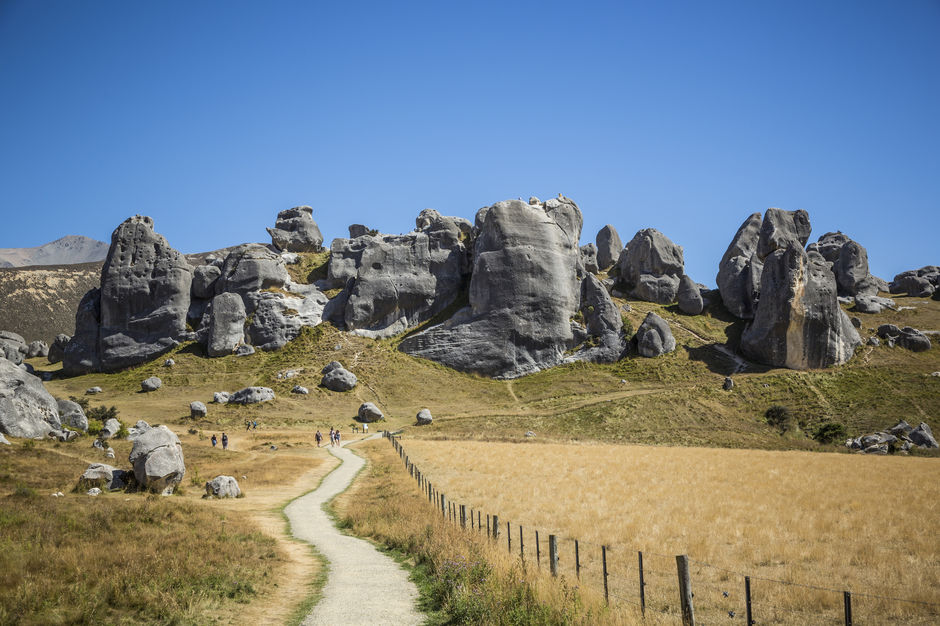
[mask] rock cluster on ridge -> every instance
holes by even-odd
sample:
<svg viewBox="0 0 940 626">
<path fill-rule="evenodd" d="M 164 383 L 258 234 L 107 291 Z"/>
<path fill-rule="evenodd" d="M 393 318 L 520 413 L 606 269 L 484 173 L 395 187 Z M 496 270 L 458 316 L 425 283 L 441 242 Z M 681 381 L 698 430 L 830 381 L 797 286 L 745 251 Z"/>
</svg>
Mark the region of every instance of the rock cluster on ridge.
<svg viewBox="0 0 940 626">
<path fill-rule="evenodd" d="M 669 304 L 676 300 L 680 280 L 684 273 L 683 250 L 658 230 L 650 228 L 638 231 L 621 253 L 617 264 L 618 270 L 618 284 L 638 299 L 661 304 Z"/>
<path fill-rule="evenodd" d="M 300 206 L 282 211 L 278 214 L 275 227 L 266 229 L 272 238 L 272 244 L 279 250 L 289 252 L 317 252 L 322 248 L 323 237 L 316 223 L 312 217 L 312 208 L 308 206 Z"/>
</svg>

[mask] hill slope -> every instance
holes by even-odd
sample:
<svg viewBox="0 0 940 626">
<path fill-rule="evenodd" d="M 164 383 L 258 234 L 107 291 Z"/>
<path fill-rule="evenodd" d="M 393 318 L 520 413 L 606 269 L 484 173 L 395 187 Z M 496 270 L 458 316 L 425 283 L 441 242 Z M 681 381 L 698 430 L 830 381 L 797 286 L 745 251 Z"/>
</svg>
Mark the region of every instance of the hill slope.
<svg viewBox="0 0 940 626">
<path fill-rule="evenodd" d="M 109 244 L 83 236 L 73 235 L 68 235 L 52 242 L 35 247 L 27 248 L 0 248 L 0 267 L 19 267 L 39 265 L 62 265 L 103 261 L 107 255 Z"/>
</svg>

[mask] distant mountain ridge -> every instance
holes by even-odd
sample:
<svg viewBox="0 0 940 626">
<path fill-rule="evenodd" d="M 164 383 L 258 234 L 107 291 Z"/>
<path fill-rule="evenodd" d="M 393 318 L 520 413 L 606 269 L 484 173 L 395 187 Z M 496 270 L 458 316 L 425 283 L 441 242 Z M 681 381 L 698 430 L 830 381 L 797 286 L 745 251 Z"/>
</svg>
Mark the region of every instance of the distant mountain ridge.
<svg viewBox="0 0 940 626">
<path fill-rule="evenodd" d="M 37 247 L 25 248 L 0 248 L 0 267 L 17 267 L 47 265 L 65 265 L 103 261 L 107 255 L 110 244 L 79 235 L 69 235 Z"/>
</svg>

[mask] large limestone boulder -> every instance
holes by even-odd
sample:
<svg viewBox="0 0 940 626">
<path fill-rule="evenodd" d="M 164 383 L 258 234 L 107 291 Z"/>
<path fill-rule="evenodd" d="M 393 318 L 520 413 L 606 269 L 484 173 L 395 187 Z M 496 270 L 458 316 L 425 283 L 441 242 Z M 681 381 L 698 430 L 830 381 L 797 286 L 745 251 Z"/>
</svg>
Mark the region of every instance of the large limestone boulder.
<svg viewBox="0 0 940 626">
<path fill-rule="evenodd" d="M 702 297 L 700 288 L 689 276 L 684 274 L 680 280 L 677 294 L 679 307 L 684 313 L 691 315 L 697 315 L 701 314 L 704 308 L 704 302 Z"/>
<path fill-rule="evenodd" d="M 333 283 L 346 288 L 326 316 L 356 334 L 371 337 L 388 337 L 426 321 L 451 304 L 465 285 L 469 266 L 470 223 L 459 218 L 441 216 L 436 210 L 426 209 L 416 218 L 416 231 L 403 235 L 366 236 L 353 239 L 335 239 L 331 247 L 330 274 Z"/>
<path fill-rule="evenodd" d="M 623 321 L 618 307 L 614 304 L 602 283 L 593 275 L 587 274 L 581 284 L 581 297 L 580 308 L 588 334 L 594 339 L 575 354 L 574 360 L 579 360 L 602 363 L 611 363 L 619 360 L 626 350 L 627 346 L 623 331 Z"/>
<path fill-rule="evenodd" d="M 832 264 L 832 269 L 836 279 L 839 295 L 846 297 L 867 297 L 876 296 L 879 291 L 886 291 L 886 282 L 870 274 L 867 252 L 862 246 L 841 232 L 829 232 L 820 237 L 818 241 L 807 246 L 807 251 L 815 251 L 822 255 L 824 259 Z"/>
<path fill-rule="evenodd" d="M 146 431 L 135 440 L 129 457 L 138 485 L 145 489 L 165 495 L 170 495 L 180 483 L 185 473 L 185 467 L 181 444 L 179 438 L 165 426 L 161 425 Z"/>
<path fill-rule="evenodd" d="M 66 347 L 71 339 L 70 335 L 62 334 L 58 334 L 50 347 L 48 352 L 47 359 L 50 364 L 53 364 L 61 362 L 64 356 L 65 347 Z"/>
<path fill-rule="evenodd" d="M 603 227 L 597 234 L 595 240 L 597 251 L 597 264 L 600 270 L 605 270 L 616 264 L 619 259 L 623 244 L 616 230 L 612 225 L 608 224 Z"/>
<path fill-rule="evenodd" d="M 908 436 L 915 445 L 926 448 L 931 448 L 935 449 L 939 447 L 937 441 L 934 437 L 930 428 L 927 424 L 922 422 L 917 428 L 911 430 L 908 434 Z"/>
<path fill-rule="evenodd" d="M 752 319 L 760 291 L 760 278 L 763 266 L 756 254 L 762 220 L 761 213 L 757 212 L 749 216 L 739 228 L 723 256 L 719 266 L 716 282 L 723 302 L 728 311 L 737 317 L 744 319 Z"/>
<path fill-rule="evenodd" d="M 241 496 L 241 491 L 237 481 L 233 476 L 220 475 L 205 483 L 205 497 L 212 498 L 237 498 Z"/>
<path fill-rule="evenodd" d="M 242 297 L 235 293 L 227 292 L 216 295 L 211 301 L 203 317 L 203 321 L 196 338 L 205 344 L 208 357 L 218 357 L 232 354 L 236 347 L 244 342 L 244 328 L 247 315 Z"/>
<path fill-rule="evenodd" d="M 44 341 L 37 340 L 30 343 L 27 348 L 27 358 L 45 357 L 48 355 L 49 349 L 48 345 Z"/>
<path fill-rule="evenodd" d="M 761 226 L 756 254 L 762 261 L 776 250 L 788 248 L 791 244 L 798 244 L 801 248 L 806 245 L 812 229 L 808 212 L 804 210 L 789 211 L 777 208 L 769 208 L 765 213 Z"/>
<path fill-rule="evenodd" d="M 324 309 L 328 302 L 328 297 L 311 285 L 307 290 L 307 295 L 293 295 L 282 292 L 260 292 L 250 293 L 245 296 L 246 308 L 253 320 L 247 330 L 247 335 L 252 345 L 266 351 L 279 349 L 298 336 L 304 326 L 313 327 L 322 322 Z"/>
<path fill-rule="evenodd" d="M 430 425 L 433 421 L 433 417 L 429 409 L 425 408 L 419 411 L 416 417 L 416 424 L 420 426 L 421 425 Z"/>
<path fill-rule="evenodd" d="M 360 405 L 358 412 L 358 421 L 369 423 L 379 421 L 384 419 L 384 415 L 378 407 L 373 403 L 367 402 Z"/>
<path fill-rule="evenodd" d="M 317 252 L 322 248 L 323 237 L 316 223 L 312 217 L 312 208 L 308 206 L 299 206 L 279 212 L 274 228 L 267 229 L 272 239 L 272 244 L 281 251 L 296 252 Z"/>
<path fill-rule="evenodd" d="M 324 374 L 321 381 L 322 386 L 330 390 L 338 392 L 343 392 L 351 390 L 356 386 L 358 381 L 356 375 L 341 366 L 335 367 L 330 367 Z"/>
<path fill-rule="evenodd" d="M 194 268 L 191 290 L 193 296 L 202 299 L 211 299 L 215 294 L 215 288 L 216 282 L 221 274 L 221 269 L 216 265 L 201 265 Z"/>
<path fill-rule="evenodd" d="M 83 432 L 88 432 L 88 420 L 82 408 L 78 403 L 68 400 L 57 400 L 57 407 L 61 424 Z"/>
<path fill-rule="evenodd" d="M 24 438 L 44 438 L 51 430 L 60 430 L 62 426 L 56 401 L 45 389 L 42 382 L 5 358 L 0 358 L 0 432 L 13 437 Z"/>
<path fill-rule="evenodd" d="M 157 390 L 162 387 L 162 380 L 155 376 L 150 377 L 141 382 L 141 390 L 144 392 L 152 392 Z"/>
<path fill-rule="evenodd" d="M 399 346 L 404 352 L 439 362 L 455 369 L 504 378 L 514 378 L 565 362 L 565 351 L 581 343 L 572 328 L 571 319 L 579 308 L 580 282 L 577 276 L 580 252 L 578 244 L 582 222 L 581 212 L 572 200 L 559 197 L 533 206 L 517 200 L 503 201 L 479 211 L 476 220 L 479 230 L 474 247 L 474 267 L 470 284 L 469 306 L 459 311 L 448 321 L 405 339 Z"/>
<path fill-rule="evenodd" d="M 908 270 L 895 276 L 889 287 L 891 294 L 906 294 L 913 297 L 931 297 L 940 287 L 940 266 L 926 266 L 916 270 Z"/>
<path fill-rule="evenodd" d="M 931 349 L 932 345 L 929 339 L 924 333 L 919 330 L 909 327 L 900 328 L 892 324 L 884 324 L 878 327 L 877 333 L 879 337 L 888 341 L 888 346 L 898 345 L 909 350 L 916 352 L 925 351 Z"/>
<path fill-rule="evenodd" d="M 645 357 L 652 358 L 675 350 L 676 342 L 667 322 L 651 310 L 647 315 L 643 322 L 638 329 L 636 334 L 637 348 L 640 355 Z"/>
<path fill-rule="evenodd" d="M 838 304 L 836 281 L 827 261 L 816 251 L 807 253 L 798 241 L 791 241 L 786 248 L 776 250 L 764 260 L 759 301 L 753 322 L 745 330 L 742 336 L 741 349 L 747 357 L 764 364 L 801 370 L 827 367 L 843 363 L 852 356 L 861 339 L 848 317 Z"/>
<path fill-rule="evenodd" d="M 0 331 L 0 358 L 4 358 L 16 365 L 21 364 L 27 355 L 28 347 L 23 337 L 18 334 L 11 331 Z"/>
<path fill-rule="evenodd" d="M 244 244 L 233 249 L 227 254 L 222 265 L 220 274 L 215 283 L 215 294 L 231 292 L 243 295 L 267 289 L 282 289 L 290 279 L 283 258 L 278 254 L 267 247 L 259 244 Z"/>
<path fill-rule="evenodd" d="M 164 237 L 154 232 L 152 218 L 138 215 L 127 219 L 114 231 L 109 252 L 104 264 L 97 304 L 83 300 L 76 317 L 76 332 L 64 357 L 64 369 L 67 374 L 83 373 L 92 370 L 113 371 L 150 360 L 174 347 L 187 336 L 186 321 L 190 303 L 190 295 L 193 270 L 183 255 L 171 247 Z M 79 319 L 96 313 L 98 319 Z"/>
<path fill-rule="evenodd" d="M 639 299 L 662 304 L 667 304 L 675 301 L 681 276 L 684 274 L 683 250 L 656 229 L 648 228 L 638 232 L 622 251 L 618 261 L 618 284 Z"/>
<path fill-rule="evenodd" d="M 190 403 L 190 417 L 194 419 L 204 418 L 207 414 L 207 407 L 203 402 L 199 401 L 194 401 Z"/>
<path fill-rule="evenodd" d="M 127 485 L 130 479 L 129 472 L 114 467 L 106 464 L 98 463 L 92 463 L 85 470 L 79 480 L 79 489 L 86 490 L 93 488 L 105 489 L 110 491 L 124 489 Z"/>
<path fill-rule="evenodd" d="M 599 270 L 597 258 L 597 249 L 594 243 L 589 243 L 584 245 L 580 249 L 582 265 L 586 273 L 596 274 Z"/>
<path fill-rule="evenodd" d="M 228 403 L 243 404 L 251 404 L 274 400 L 275 394 L 271 388 L 257 386 L 242 389 L 232 394 L 229 398 Z"/>
<path fill-rule="evenodd" d="M 121 422 L 114 418 L 110 418 L 105 421 L 99 434 L 99 438 L 105 440 L 113 438 L 120 430 L 122 426 Z"/>
</svg>

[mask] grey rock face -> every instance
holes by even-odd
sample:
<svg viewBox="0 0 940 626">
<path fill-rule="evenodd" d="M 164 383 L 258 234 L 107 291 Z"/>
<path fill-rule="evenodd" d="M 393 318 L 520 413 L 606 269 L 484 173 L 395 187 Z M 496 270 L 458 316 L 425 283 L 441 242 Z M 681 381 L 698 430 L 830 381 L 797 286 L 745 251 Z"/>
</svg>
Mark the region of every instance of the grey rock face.
<svg viewBox="0 0 940 626">
<path fill-rule="evenodd" d="M 153 231 L 153 221 L 150 217 L 134 216 L 126 220 L 114 231 L 110 249 L 102 271 L 99 308 L 97 354 L 101 371 L 112 371 L 147 361 L 175 347 L 186 334 L 186 318 L 190 302 L 192 268 L 181 254 L 170 246 L 164 238 Z M 74 363 L 72 349 L 67 349 L 65 359 L 65 371 L 82 370 L 81 364 Z M 85 339 L 85 334 L 78 332 L 78 315 L 76 321 L 77 332 L 71 343 Z M 95 347 L 87 344 L 84 348 L 94 361 Z"/>
<path fill-rule="evenodd" d="M 470 223 L 458 218 L 441 216 L 436 210 L 425 210 L 416 218 L 417 229 L 410 234 L 333 240 L 329 275 L 337 286 L 345 285 L 343 311 L 330 311 L 329 318 L 337 320 L 349 330 L 368 337 L 388 337 L 426 321 L 452 303 L 464 286 L 469 266 Z"/>
<path fill-rule="evenodd" d="M 663 304 L 671 303 L 676 299 L 680 278 L 684 273 L 683 249 L 674 243 L 656 229 L 649 228 L 637 232 L 621 253 L 618 263 L 619 275 L 618 282 L 621 287 L 633 293 L 638 299 Z"/>
<path fill-rule="evenodd" d="M 307 388 L 300 385 L 296 385 L 291 389 L 291 393 L 302 395 L 308 395 L 309 391 Z"/>
<path fill-rule="evenodd" d="M 128 429 L 128 434 L 127 439 L 130 441 L 134 441 L 138 438 L 144 433 L 153 428 L 146 421 L 142 420 L 138 420 L 133 427 Z"/>
<path fill-rule="evenodd" d="M 89 388 L 85 390 L 86 395 L 94 395 L 99 394 L 103 392 L 102 388 L 98 386 L 94 386 Z"/>
<path fill-rule="evenodd" d="M 125 471 L 106 464 L 96 463 L 92 463 L 85 470 L 79 480 L 79 489 L 103 488 L 111 491 L 123 489 L 127 486 L 128 477 Z"/>
<path fill-rule="evenodd" d="M 357 377 L 351 372 L 340 366 L 341 367 L 332 368 L 324 374 L 320 384 L 331 391 L 342 392 L 354 389 L 358 382 Z"/>
<path fill-rule="evenodd" d="M 760 280 L 763 264 L 756 254 L 762 221 L 760 212 L 749 216 L 739 228 L 721 260 L 716 281 L 723 302 L 728 311 L 737 317 L 744 319 L 752 319 L 760 291 Z"/>
<path fill-rule="evenodd" d="M 595 240 L 597 251 L 597 262 L 599 269 L 604 270 L 609 268 L 616 264 L 619 259 L 621 251 L 624 246 L 616 230 L 612 225 L 608 224 L 603 227 L 597 234 Z"/>
<path fill-rule="evenodd" d="M 855 296 L 855 308 L 856 312 L 874 314 L 882 312 L 886 308 L 894 308 L 895 304 L 894 300 L 889 298 L 871 295 L 866 295 L 860 294 Z"/>
<path fill-rule="evenodd" d="M 704 308 L 704 303 L 699 286 L 687 275 L 683 275 L 680 281 L 677 294 L 679 307 L 684 313 L 691 315 L 697 315 L 701 314 Z"/>
<path fill-rule="evenodd" d="M 228 404 L 230 397 L 230 393 L 222 391 L 224 392 L 215 392 L 213 396 L 213 402 L 220 404 Z"/>
<path fill-rule="evenodd" d="M 53 364 L 61 362 L 64 356 L 65 348 L 71 339 L 70 335 L 62 334 L 58 334 L 49 349 L 47 359 L 50 364 Z"/>
<path fill-rule="evenodd" d="M 912 351 L 917 352 L 925 351 L 930 349 L 932 345 L 928 337 L 922 332 L 916 329 L 909 327 L 900 328 L 892 324 L 886 324 L 879 326 L 877 332 L 878 336 L 889 341 L 889 346 L 892 342 L 895 344 Z"/>
<path fill-rule="evenodd" d="M 190 415 L 193 419 L 206 417 L 207 413 L 207 409 L 206 405 L 202 402 L 198 401 L 194 401 L 190 403 Z"/>
<path fill-rule="evenodd" d="M 214 265 L 201 265 L 194 268 L 191 290 L 193 296 L 197 298 L 206 299 L 212 298 L 215 293 L 216 280 L 221 276 L 221 269 Z"/>
<path fill-rule="evenodd" d="M 99 352 L 100 288 L 93 288 L 84 295 L 78 306 L 76 313 L 76 332 L 65 347 L 63 354 L 63 372 L 67 375 L 78 375 L 101 370 Z"/>
<path fill-rule="evenodd" d="M 243 295 L 267 289 L 282 289 L 290 279 L 284 262 L 280 255 L 259 244 L 244 244 L 231 250 L 225 258 L 221 269 L 221 273 L 216 282 L 216 294 L 230 292 Z"/>
<path fill-rule="evenodd" d="M 240 390 L 231 395 L 229 399 L 229 403 L 246 404 L 258 403 L 273 400 L 276 396 L 272 389 L 265 387 L 249 387 Z"/>
<path fill-rule="evenodd" d="M 884 290 L 884 281 L 873 276 L 869 272 L 867 252 L 862 246 L 841 232 L 829 233 L 822 235 L 817 242 L 809 245 L 807 251 L 817 251 L 829 262 L 833 264 L 832 268 L 836 278 L 839 296 L 876 296 L 878 292 Z"/>
<path fill-rule="evenodd" d="M 364 225 L 360 224 L 353 224 L 348 226 L 349 237 L 350 239 L 364 236 L 374 236 L 379 233 L 375 230 L 371 229 Z"/>
<path fill-rule="evenodd" d="M 255 349 L 250 345 L 244 344 L 237 347 L 235 351 L 236 356 L 249 356 L 255 353 Z"/>
<path fill-rule="evenodd" d="M 142 391 L 146 392 L 150 392 L 155 391 L 161 387 L 162 387 L 162 382 L 160 378 L 156 377 L 150 377 L 141 382 L 141 387 Z"/>
<path fill-rule="evenodd" d="M 338 368 L 342 368 L 342 364 L 338 361 L 331 361 L 321 370 L 321 374 L 326 375 L 331 371 Z"/>
<path fill-rule="evenodd" d="M 87 432 L 88 428 L 88 420 L 83 410 L 79 404 L 69 400 L 58 400 L 57 405 L 59 416 L 62 425 L 71 427 L 82 432 Z"/>
<path fill-rule="evenodd" d="M 56 400 L 47 392 L 40 380 L 24 371 L 7 359 L 0 358 L 0 432 L 13 437 L 26 438 L 38 438 L 45 437 L 49 431 L 62 429 Z"/>
<path fill-rule="evenodd" d="M 474 249 L 474 265 L 469 294 L 470 306 L 458 312 L 447 322 L 407 338 L 400 345 L 401 351 L 438 362 L 458 370 L 505 378 L 513 378 L 559 364 L 565 360 L 565 351 L 579 344 L 570 321 L 579 307 L 580 285 L 577 275 L 579 253 L 578 243 L 582 221 L 580 210 L 571 199 L 561 198 L 534 206 L 515 200 L 500 202 L 477 213 L 477 221 L 480 226 Z"/>
<path fill-rule="evenodd" d="M 171 358 L 164 360 L 164 367 L 173 367 L 175 364 L 175 360 Z"/>
<path fill-rule="evenodd" d="M 358 411 L 358 421 L 370 423 L 384 419 L 384 415 L 374 403 L 368 402 L 361 405 Z"/>
<path fill-rule="evenodd" d="M 205 487 L 206 497 L 223 498 L 236 498 L 241 495 L 241 491 L 237 481 L 233 476 L 220 475 L 214 478 L 210 481 L 206 482 Z"/>
<path fill-rule="evenodd" d="M 282 211 L 278 214 L 275 228 L 266 229 L 271 236 L 273 245 L 281 251 L 298 252 L 317 252 L 322 248 L 323 237 L 317 225 L 312 217 L 312 208 L 308 206 L 301 206 Z"/>
<path fill-rule="evenodd" d="M 27 358 L 46 357 L 49 351 L 49 347 L 45 342 L 37 340 L 30 343 L 27 349 Z"/>
<path fill-rule="evenodd" d="M 668 323 L 654 312 L 649 312 L 637 331 L 636 336 L 638 352 L 642 356 L 652 358 L 673 351 L 677 345 Z"/>
<path fill-rule="evenodd" d="M 21 364 L 27 355 L 28 347 L 23 337 L 10 331 L 0 331 L 0 358 L 4 358 L 16 365 Z"/>
<path fill-rule="evenodd" d="M 588 243 L 580 247 L 581 258 L 581 262 L 586 272 L 593 274 L 596 274 L 599 270 L 597 256 L 597 249 L 594 243 Z"/>
<path fill-rule="evenodd" d="M 811 232 L 811 226 L 808 213 L 804 210 L 788 211 L 776 208 L 768 208 L 761 225 L 756 254 L 762 260 L 775 251 L 781 249 L 785 249 L 792 244 L 798 244 L 801 249 L 806 245 Z"/>
<path fill-rule="evenodd" d="M 201 327 L 197 335 L 197 339 L 205 344 L 207 353 L 211 357 L 218 357 L 232 354 L 237 347 L 244 342 L 244 328 L 247 316 L 246 310 L 242 297 L 235 293 L 226 292 L 216 295 L 211 301 L 205 313 Z"/>
<path fill-rule="evenodd" d="M 106 420 L 99 434 L 99 438 L 104 440 L 112 438 L 118 433 L 122 425 L 116 418 L 111 418 Z"/>
<path fill-rule="evenodd" d="M 723 390 L 728 391 L 732 390 L 734 386 L 734 382 L 732 378 L 727 376 L 724 380 L 723 385 Z"/>
<path fill-rule="evenodd" d="M 827 367 L 843 363 L 850 358 L 861 341 L 857 331 L 837 302 L 837 289 L 834 276 L 824 258 L 817 252 L 805 253 L 801 244 L 791 243 L 787 248 L 778 250 L 765 259 L 761 283 L 760 298 L 753 321 L 743 333 L 741 347 L 745 355 L 754 360 L 769 365 L 801 370 Z"/>
<path fill-rule="evenodd" d="M 185 473 L 185 465 L 180 440 L 176 435 L 165 426 L 160 425 L 145 432 L 135 441 L 129 457 L 138 484 L 143 488 L 169 496 L 180 483 Z"/>
<path fill-rule="evenodd" d="M 417 425 L 429 425 L 433 422 L 433 418 L 431 412 L 426 408 L 419 411 L 416 417 L 416 421 Z"/>
<path fill-rule="evenodd" d="M 246 310 L 251 312 L 252 321 L 247 331 L 248 337 L 253 345 L 265 351 L 279 349 L 298 336 L 304 326 L 315 326 L 321 322 L 327 300 L 326 296 L 312 287 L 309 295 L 302 297 L 294 297 L 283 293 L 267 292 L 251 293 L 245 296 Z"/>
<path fill-rule="evenodd" d="M 623 323 L 620 312 L 599 280 L 589 273 L 582 281 L 580 310 L 583 316 L 588 335 L 596 339 L 575 354 L 575 360 L 603 363 L 611 363 L 620 359 L 627 349 L 626 339 L 623 334 Z"/>
<path fill-rule="evenodd" d="M 939 448 L 938 443 L 934 437 L 930 428 L 927 424 L 922 422 L 917 428 L 911 430 L 908 436 L 915 445 L 926 448 Z"/>
<path fill-rule="evenodd" d="M 909 270 L 896 275 L 888 288 L 892 294 L 899 294 L 904 293 L 913 297 L 930 297 L 940 286 L 940 266 L 926 266 L 916 270 Z"/>
</svg>

